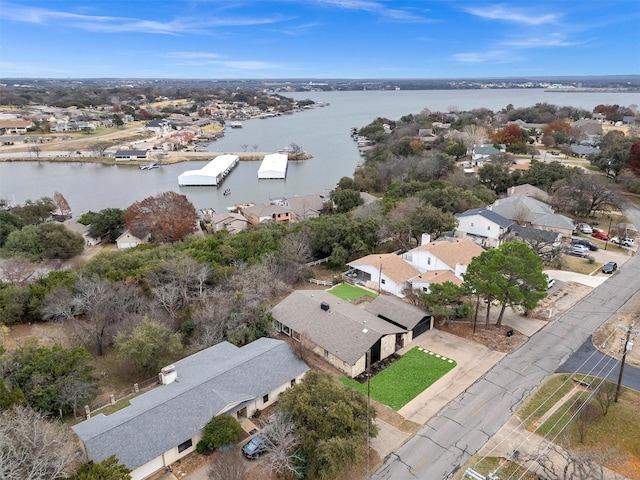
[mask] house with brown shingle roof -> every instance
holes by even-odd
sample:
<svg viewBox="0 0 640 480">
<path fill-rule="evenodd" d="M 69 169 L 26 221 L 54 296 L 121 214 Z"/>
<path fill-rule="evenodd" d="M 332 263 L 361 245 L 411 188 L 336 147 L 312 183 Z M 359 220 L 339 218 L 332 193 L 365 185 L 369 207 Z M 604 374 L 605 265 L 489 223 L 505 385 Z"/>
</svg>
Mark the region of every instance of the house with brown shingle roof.
<svg viewBox="0 0 640 480">
<path fill-rule="evenodd" d="M 22 134 L 26 133 L 31 126 L 32 122 L 28 120 L 16 119 L 9 119 L 7 120 L 0 120 L 0 134 Z"/>
<path fill-rule="evenodd" d="M 410 287 L 409 280 L 421 272 L 397 255 L 392 253 L 390 254 L 374 254 L 366 256 L 346 264 L 352 269 L 345 276 L 356 280 L 352 283 L 362 283 L 366 287 L 379 292 L 383 291 L 391 294 L 401 296 L 404 288 Z"/>
<path fill-rule="evenodd" d="M 425 243 L 403 254 L 402 258 L 418 270 L 423 276 L 422 280 L 429 279 L 433 280 L 438 276 L 433 274 L 427 276 L 423 275 L 428 272 L 440 272 L 449 271 L 460 280 L 463 280 L 463 275 L 472 259 L 481 254 L 485 250 L 470 239 L 456 238 L 447 238 L 439 241 Z M 444 273 L 441 273 L 441 279 Z"/>
</svg>

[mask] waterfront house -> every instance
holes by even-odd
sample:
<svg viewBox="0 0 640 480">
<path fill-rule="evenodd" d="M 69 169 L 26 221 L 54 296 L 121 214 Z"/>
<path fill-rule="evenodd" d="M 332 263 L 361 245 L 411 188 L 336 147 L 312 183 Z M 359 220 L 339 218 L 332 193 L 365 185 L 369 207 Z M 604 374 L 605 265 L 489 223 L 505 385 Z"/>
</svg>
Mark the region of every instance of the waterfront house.
<svg viewBox="0 0 640 480">
<path fill-rule="evenodd" d="M 116 239 L 117 249 L 123 249 L 132 248 L 144 243 L 148 243 L 150 236 L 148 233 L 144 238 L 140 238 L 134 235 L 128 230 L 126 230 Z"/>
<path fill-rule="evenodd" d="M 85 246 L 94 246 L 102 242 L 102 238 L 98 237 L 92 237 L 89 231 L 91 226 L 81 224 L 76 221 L 72 220 L 68 220 L 64 222 L 64 226 L 70 230 L 83 236 L 85 242 Z"/>
<path fill-rule="evenodd" d="M 268 338 L 261 338 L 240 348 L 225 341 L 194 354 L 163 369 L 159 376 L 160 386 L 130 400 L 130 405 L 107 416 L 100 414 L 72 427 L 82 443 L 89 460 L 97 462 L 114 455 L 131 470 L 132 480 L 141 480 L 170 465 L 196 450 L 196 446 L 202 435 L 202 429 L 214 416 L 230 415 L 245 425 L 252 426 L 249 419 L 256 411 L 264 409 L 275 403 L 281 393 L 302 380 L 309 367 L 294 354 L 286 342 Z"/>
<path fill-rule="evenodd" d="M 247 207 L 240 210 L 242 214 L 252 225 L 256 225 L 270 221 L 279 222 L 291 222 L 291 210 L 280 205 L 268 203 L 270 204 L 260 204 Z"/>
<path fill-rule="evenodd" d="M 147 159 L 148 155 L 148 150 L 117 150 L 114 155 L 116 161 L 134 160 L 143 159 Z"/>
</svg>

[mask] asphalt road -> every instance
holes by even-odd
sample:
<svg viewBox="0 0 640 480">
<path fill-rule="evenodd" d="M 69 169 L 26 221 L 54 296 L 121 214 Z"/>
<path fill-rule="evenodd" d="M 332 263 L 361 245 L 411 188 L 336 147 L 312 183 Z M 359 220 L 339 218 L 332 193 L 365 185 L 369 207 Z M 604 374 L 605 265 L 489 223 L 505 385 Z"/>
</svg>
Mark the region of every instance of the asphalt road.
<svg viewBox="0 0 640 480">
<path fill-rule="evenodd" d="M 372 480 L 387 480 L 420 479 L 429 480 L 450 479 L 508 420 L 522 401 L 541 383 L 569 359 L 588 340 L 592 333 L 631 298 L 640 288 L 640 256 L 635 256 L 619 269 L 618 273 L 596 288 L 563 315 L 532 336 L 528 342 L 515 352 L 505 357 L 483 376 L 428 421 L 420 431 L 399 449 L 387 457 L 382 467 L 369 478 Z"/>
<path fill-rule="evenodd" d="M 620 361 L 601 352 L 595 348 L 590 337 L 562 366 L 558 368 L 557 373 L 572 372 L 577 372 L 606 378 L 611 381 L 617 383 L 619 374 L 620 365 Z M 640 391 L 640 369 L 634 367 L 626 363 L 623 371 L 622 384 L 635 390 Z M 619 336 L 624 338 L 624 332 L 620 331 Z"/>
</svg>

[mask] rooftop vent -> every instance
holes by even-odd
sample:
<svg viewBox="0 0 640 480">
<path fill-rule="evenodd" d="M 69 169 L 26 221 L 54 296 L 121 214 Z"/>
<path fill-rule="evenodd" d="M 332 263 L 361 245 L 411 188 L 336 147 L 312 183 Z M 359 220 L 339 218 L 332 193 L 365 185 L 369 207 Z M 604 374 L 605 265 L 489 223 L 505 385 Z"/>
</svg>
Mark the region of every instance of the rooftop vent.
<svg viewBox="0 0 640 480">
<path fill-rule="evenodd" d="M 326 302 L 322 301 L 324 302 L 321 302 L 320 307 L 322 310 L 327 311 L 330 309 L 330 305 Z"/>
</svg>

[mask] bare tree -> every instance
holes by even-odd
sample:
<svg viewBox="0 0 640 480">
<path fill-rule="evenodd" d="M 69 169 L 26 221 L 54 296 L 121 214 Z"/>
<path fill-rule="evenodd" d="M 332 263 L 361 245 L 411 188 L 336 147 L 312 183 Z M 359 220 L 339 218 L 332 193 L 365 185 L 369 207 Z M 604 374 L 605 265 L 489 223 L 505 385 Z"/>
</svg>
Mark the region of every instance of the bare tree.
<svg viewBox="0 0 640 480">
<path fill-rule="evenodd" d="M 608 469 L 606 465 L 621 465 L 625 459 L 615 447 L 604 444 L 592 447 L 583 447 L 579 450 L 575 450 L 551 443 L 545 443 L 542 452 L 534 453 L 521 459 L 520 463 L 528 465 L 528 470 L 534 472 L 542 472 L 543 476 L 539 474 L 537 478 L 544 478 L 562 480 L 598 480 L 623 479 L 627 477 L 617 474 Z M 564 438 L 568 438 L 568 433 Z"/>
<path fill-rule="evenodd" d="M 208 480 L 243 480 L 246 470 L 243 460 L 239 455 L 232 450 L 228 450 L 224 451 L 218 451 L 212 455 L 212 458 L 207 469 L 207 476 Z"/>
<path fill-rule="evenodd" d="M 243 152 L 247 152 L 247 150 L 249 146 L 248 144 L 244 143 L 240 145 L 242 146 L 241 147 Z"/>
<path fill-rule="evenodd" d="M 293 160 L 299 160 L 302 156 L 304 152 L 301 146 L 295 143 L 290 143 L 288 147 L 288 156 Z"/>
<path fill-rule="evenodd" d="M 614 402 L 616 389 L 616 385 L 615 383 L 604 380 L 601 385 L 599 385 L 595 394 L 595 399 L 599 406 L 603 417 L 607 415 L 610 407 Z"/>
<path fill-rule="evenodd" d="M 297 449 L 299 442 L 295 434 L 295 426 L 289 414 L 280 410 L 274 417 L 270 419 L 269 423 L 265 429 L 265 433 L 269 441 L 267 443 L 267 450 L 264 457 L 267 469 L 279 479 L 281 475 L 298 477 L 302 472 L 299 459 L 301 459 Z"/>
<path fill-rule="evenodd" d="M 40 155 L 42 151 L 41 147 L 37 146 L 30 146 L 28 149 L 28 150 L 30 154 L 30 157 L 33 152 L 35 155 L 37 160 L 39 161 L 40 159 Z"/>
<path fill-rule="evenodd" d="M 9 282 L 21 285 L 27 284 L 32 275 L 38 270 L 38 265 L 25 259 L 17 257 L 11 257 L 0 263 L 0 277 Z"/>
<path fill-rule="evenodd" d="M 582 404 L 577 404 L 575 407 L 575 420 L 580 442 L 584 444 L 589 428 L 600 420 L 601 414 L 596 404 L 589 401 L 589 402 Z"/>
<path fill-rule="evenodd" d="M 589 174 L 575 174 L 555 183 L 553 188 L 554 203 L 563 209 L 583 217 L 587 217 L 599 211 L 605 212 L 621 203 L 614 193 L 596 176 Z"/>
<path fill-rule="evenodd" d="M 255 154 L 256 150 L 257 152 L 258 146 L 257 144 L 253 144 L 252 146 L 252 150 Z"/>
<path fill-rule="evenodd" d="M 24 406 L 16 406 L 0 413 L 0 477 L 4 480 L 56 480 L 68 477 L 79 458 L 80 451 L 71 430 L 66 426 L 48 420 L 43 414 Z"/>
<path fill-rule="evenodd" d="M 66 199 L 61 193 L 56 191 L 54 194 L 53 199 L 59 210 L 61 216 L 67 218 L 71 218 L 72 212 L 70 205 Z"/>
</svg>

